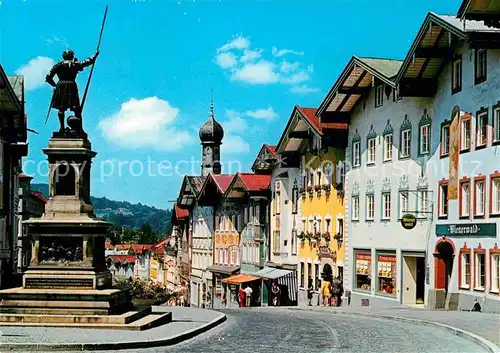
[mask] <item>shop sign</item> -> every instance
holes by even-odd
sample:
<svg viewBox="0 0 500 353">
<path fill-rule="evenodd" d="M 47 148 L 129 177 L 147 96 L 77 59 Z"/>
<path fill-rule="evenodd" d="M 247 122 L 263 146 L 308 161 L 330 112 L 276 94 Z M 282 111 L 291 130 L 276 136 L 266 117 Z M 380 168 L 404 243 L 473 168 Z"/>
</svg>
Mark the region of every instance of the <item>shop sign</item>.
<svg viewBox="0 0 500 353">
<path fill-rule="evenodd" d="M 401 219 L 401 224 L 404 229 L 409 230 L 414 229 L 417 223 L 417 220 L 415 216 L 411 214 L 405 214 Z"/>
<path fill-rule="evenodd" d="M 496 224 L 494 223 L 480 223 L 478 224 L 447 224 L 449 225 L 442 224 L 436 225 L 436 236 L 488 236 L 495 237 L 497 233 Z"/>
<path fill-rule="evenodd" d="M 319 254 L 318 254 L 320 258 L 331 258 L 332 260 L 336 260 L 336 251 L 334 250 L 332 250 L 328 247 L 319 247 Z"/>
</svg>

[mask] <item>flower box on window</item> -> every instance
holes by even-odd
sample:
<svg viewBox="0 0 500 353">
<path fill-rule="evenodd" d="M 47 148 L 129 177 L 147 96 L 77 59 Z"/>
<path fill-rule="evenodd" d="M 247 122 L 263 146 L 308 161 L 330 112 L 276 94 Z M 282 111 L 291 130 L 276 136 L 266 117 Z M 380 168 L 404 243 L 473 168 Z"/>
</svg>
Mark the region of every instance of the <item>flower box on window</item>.
<svg viewBox="0 0 500 353">
<path fill-rule="evenodd" d="M 303 195 L 305 194 L 305 188 L 303 187 L 302 186 L 299 190 L 300 194 Z"/>
<path fill-rule="evenodd" d="M 323 238 L 326 242 L 330 242 L 331 240 L 331 236 L 329 232 L 325 232 L 324 234 L 323 232 Z"/>
<path fill-rule="evenodd" d="M 329 184 L 324 184 L 323 186 L 322 184 L 322 188 L 326 193 L 330 193 L 331 191 L 331 185 Z"/>
<path fill-rule="evenodd" d="M 316 192 L 320 192 L 322 188 L 321 187 L 320 185 L 316 185 L 315 184 L 314 189 Z"/>
<path fill-rule="evenodd" d="M 314 189 L 312 186 L 308 186 L 307 189 L 308 193 L 312 194 Z"/>
<path fill-rule="evenodd" d="M 319 242 L 320 240 L 321 242 L 321 233 L 317 232 L 313 234 L 312 233 L 311 240 Z"/>
</svg>

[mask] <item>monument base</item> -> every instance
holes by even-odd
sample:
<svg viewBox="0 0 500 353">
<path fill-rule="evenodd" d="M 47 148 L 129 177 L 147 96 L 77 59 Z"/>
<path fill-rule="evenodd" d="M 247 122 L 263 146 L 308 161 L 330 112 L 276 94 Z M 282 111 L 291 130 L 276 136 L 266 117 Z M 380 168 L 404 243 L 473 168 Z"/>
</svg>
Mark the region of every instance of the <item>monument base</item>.
<svg viewBox="0 0 500 353">
<path fill-rule="evenodd" d="M 67 327 L 82 328 L 131 330 L 144 330 L 171 322 L 171 312 L 154 313 L 151 307 L 134 307 L 132 303 L 130 289 L 104 289 L 100 290 L 70 289 L 43 289 L 14 288 L 0 291 L 0 326 Z"/>
<path fill-rule="evenodd" d="M 28 269 L 23 276 L 23 287 L 27 289 L 44 289 L 48 288 L 53 289 L 100 289 L 111 288 L 112 282 L 112 274 L 108 271 L 97 272 L 92 269 L 88 269 L 80 268 L 76 269 L 51 267 L 45 268 L 38 266 L 34 269 Z"/>
</svg>

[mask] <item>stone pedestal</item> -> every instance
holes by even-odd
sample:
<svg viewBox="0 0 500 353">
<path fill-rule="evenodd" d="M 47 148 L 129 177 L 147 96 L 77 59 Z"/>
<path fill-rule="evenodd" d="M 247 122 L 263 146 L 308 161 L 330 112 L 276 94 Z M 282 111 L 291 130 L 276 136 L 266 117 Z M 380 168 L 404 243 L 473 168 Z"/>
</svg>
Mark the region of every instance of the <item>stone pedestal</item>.
<svg viewBox="0 0 500 353">
<path fill-rule="evenodd" d="M 32 256 L 30 265 L 23 275 L 23 287 L 0 291 L 0 321 L 0 325 L 18 324 L 23 322 L 44 326 L 56 326 L 70 322 L 78 323 L 102 322 L 102 328 L 111 328 L 113 323 L 121 322 L 118 328 L 137 327 L 141 328 L 153 326 L 154 323 L 167 322 L 171 316 L 153 316 L 148 320 L 151 310 L 138 310 L 133 308 L 130 290 L 112 288 L 112 276 L 105 264 L 105 238 L 110 223 L 96 219 L 90 199 L 90 176 L 92 158 L 97 154 L 91 150 L 91 144 L 86 138 L 54 134 L 48 147 L 42 151 L 47 155 L 49 164 L 49 199 L 43 216 L 23 222 L 32 248 Z"/>
</svg>

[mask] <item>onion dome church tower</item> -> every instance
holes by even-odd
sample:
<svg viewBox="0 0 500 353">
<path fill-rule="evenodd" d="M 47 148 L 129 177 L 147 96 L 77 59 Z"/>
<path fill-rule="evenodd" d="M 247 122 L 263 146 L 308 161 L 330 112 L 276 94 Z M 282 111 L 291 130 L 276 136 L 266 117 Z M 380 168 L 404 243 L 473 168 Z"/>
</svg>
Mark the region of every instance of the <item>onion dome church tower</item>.
<svg viewBox="0 0 500 353">
<path fill-rule="evenodd" d="M 222 144 L 222 140 L 224 136 L 224 132 L 222 126 L 215 120 L 213 99 L 211 100 L 209 119 L 204 123 L 199 132 L 202 148 L 202 161 L 201 172 L 202 176 L 206 176 L 210 173 L 221 174 L 220 151 L 220 145 Z"/>
</svg>

